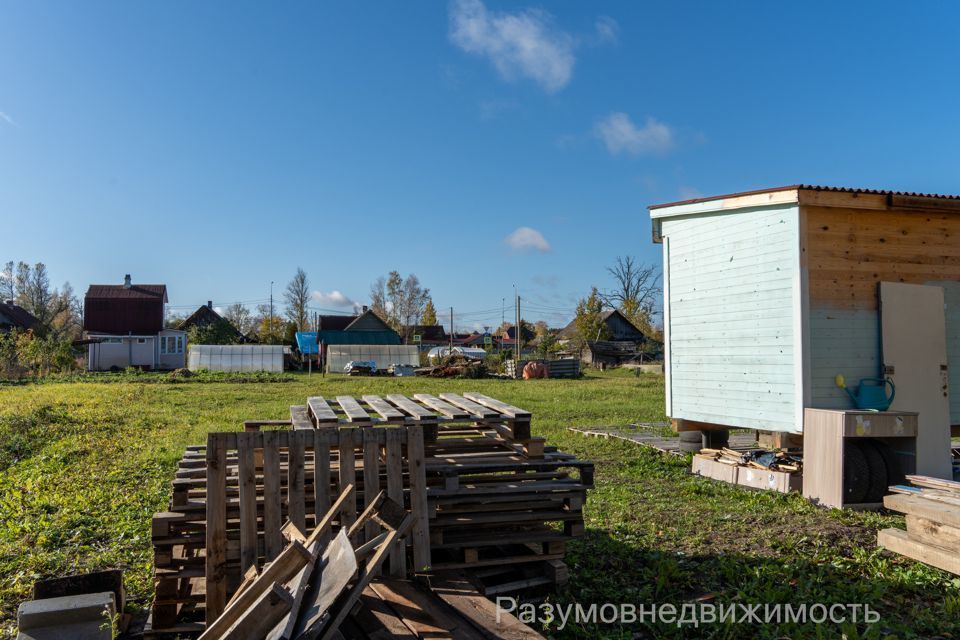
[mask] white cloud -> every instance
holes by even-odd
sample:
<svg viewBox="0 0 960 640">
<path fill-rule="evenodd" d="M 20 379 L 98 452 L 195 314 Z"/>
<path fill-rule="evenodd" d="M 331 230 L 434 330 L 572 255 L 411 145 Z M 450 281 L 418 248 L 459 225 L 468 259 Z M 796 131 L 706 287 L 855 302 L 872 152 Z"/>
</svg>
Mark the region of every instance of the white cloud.
<svg viewBox="0 0 960 640">
<path fill-rule="evenodd" d="M 594 128 L 595 133 L 604 143 L 610 153 L 615 154 L 624 152 L 636 155 L 646 153 L 666 152 L 674 147 L 674 134 L 671 127 L 651 117 L 647 118 L 643 127 L 638 127 L 625 112 L 615 112 L 597 122 Z"/>
<path fill-rule="evenodd" d="M 1 111 L 0 112 L 0 120 L 2 120 L 8 124 L 15 127 L 19 128 L 19 124 L 18 124 L 7 114 Z"/>
<path fill-rule="evenodd" d="M 542 253 L 548 253 L 553 249 L 540 231 L 529 227 L 520 227 L 507 236 L 503 241 L 515 251 L 536 251 Z"/>
<path fill-rule="evenodd" d="M 311 295 L 312 299 L 322 306 L 341 308 L 349 308 L 354 309 L 361 306 L 359 303 L 353 300 L 338 290 L 334 290 L 328 293 L 320 291 L 314 291 Z"/>
<path fill-rule="evenodd" d="M 620 31 L 619 24 L 613 18 L 603 15 L 598 17 L 595 23 L 596 40 L 598 44 L 617 44 L 619 41 L 619 35 Z"/>
<path fill-rule="evenodd" d="M 679 196 L 682 200 L 690 200 L 699 198 L 703 197 L 703 193 L 697 189 L 693 187 L 687 186 L 680 186 L 678 190 Z"/>
<path fill-rule="evenodd" d="M 562 88 L 570 81 L 575 60 L 574 51 L 576 41 L 571 35 L 557 28 L 551 15 L 544 10 L 528 9 L 516 13 L 488 11 L 481 0 L 453 0 L 450 6 L 450 41 L 468 53 L 485 56 L 492 62 L 502 77 L 511 81 L 521 77 L 531 78 L 551 93 Z"/>
</svg>

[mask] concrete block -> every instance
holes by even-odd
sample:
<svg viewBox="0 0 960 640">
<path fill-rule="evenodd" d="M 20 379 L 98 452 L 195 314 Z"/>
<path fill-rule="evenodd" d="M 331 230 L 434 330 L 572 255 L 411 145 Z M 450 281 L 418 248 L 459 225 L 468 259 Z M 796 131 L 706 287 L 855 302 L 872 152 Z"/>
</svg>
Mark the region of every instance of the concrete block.
<svg viewBox="0 0 960 640">
<path fill-rule="evenodd" d="M 53 640 L 59 638 L 78 640 L 111 640 L 111 623 L 116 613 L 114 594 L 110 592 L 104 592 L 29 601 L 22 603 L 19 608 L 17 617 L 21 640 Z"/>
</svg>

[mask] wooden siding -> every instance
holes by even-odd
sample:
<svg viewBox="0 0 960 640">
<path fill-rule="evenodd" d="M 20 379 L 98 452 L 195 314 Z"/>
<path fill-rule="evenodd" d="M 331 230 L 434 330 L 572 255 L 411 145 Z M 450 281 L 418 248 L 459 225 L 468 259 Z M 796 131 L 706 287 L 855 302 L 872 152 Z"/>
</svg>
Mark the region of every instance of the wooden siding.
<svg viewBox="0 0 960 640">
<path fill-rule="evenodd" d="M 834 383 L 835 374 L 842 372 L 852 385 L 860 378 L 880 376 L 880 336 L 877 287 L 880 281 L 942 285 L 945 293 L 948 367 L 953 374 L 949 379 L 952 424 L 960 424 L 960 216 L 954 213 L 900 209 L 880 210 L 810 206 L 803 206 L 807 231 L 806 247 L 809 284 L 812 407 L 846 408 L 851 406 L 849 399 Z"/>
<path fill-rule="evenodd" d="M 662 234 L 669 239 L 669 294 L 669 356 L 671 417 L 695 421 L 772 430 L 799 430 L 797 399 L 799 338 L 796 326 L 800 243 L 798 206 L 782 204 L 730 212 L 663 218 Z"/>
</svg>

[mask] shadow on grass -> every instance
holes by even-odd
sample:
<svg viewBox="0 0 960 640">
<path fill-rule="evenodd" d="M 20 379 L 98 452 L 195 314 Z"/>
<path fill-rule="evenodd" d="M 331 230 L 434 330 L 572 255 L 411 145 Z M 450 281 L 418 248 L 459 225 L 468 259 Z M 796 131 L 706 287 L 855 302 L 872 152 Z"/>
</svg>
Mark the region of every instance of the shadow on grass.
<svg viewBox="0 0 960 640">
<path fill-rule="evenodd" d="M 570 621 L 563 630 L 549 629 L 550 636 L 560 638 L 819 638 L 956 637 L 960 630 L 960 583 L 949 587 L 937 572 L 911 562 L 895 564 L 885 552 L 874 552 L 875 562 L 850 562 L 825 562 L 796 553 L 782 553 L 770 549 L 768 554 L 725 553 L 696 555 L 679 552 L 666 552 L 620 541 L 603 530 L 589 529 L 584 537 L 568 545 L 567 561 L 571 581 L 549 600 L 561 604 L 597 605 L 631 603 L 639 608 L 673 604 L 678 615 L 672 624 L 654 624 L 648 619 L 630 624 L 577 624 Z M 761 605 L 756 614 L 761 621 L 766 620 L 763 605 L 805 605 L 809 614 L 812 605 L 848 605 L 821 623 L 788 621 L 784 607 L 780 608 L 783 617 L 758 624 L 748 615 L 749 605 Z M 736 604 L 735 623 L 676 624 L 683 604 L 713 604 L 716 611 Z M 865 624 L 863 604 L 880 615 L 879 623 Z M 851 605 L 857 605 L 857 623 L 853 623 Z M 819 620 L 824 610 L 818 610 L 812 618 Z"/>
</svg>

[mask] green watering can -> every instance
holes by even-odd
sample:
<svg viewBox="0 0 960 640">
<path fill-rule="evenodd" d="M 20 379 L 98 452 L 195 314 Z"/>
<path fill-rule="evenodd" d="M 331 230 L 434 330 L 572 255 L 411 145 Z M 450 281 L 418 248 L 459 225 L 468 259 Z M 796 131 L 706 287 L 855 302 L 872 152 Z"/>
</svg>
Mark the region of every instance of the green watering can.
<svg viewBox="0 0 960 640">
<path fill-rule="evenodd" d="M 837 386 L 846 391 L 858 409 L 867 410 L 886 411 L 890 407 L 895 395 L 895 387 L 893 381 L 888 378 L 865 378 L 860 380 L 855 392 L 846 386 L 843 374 L 838 374 L 835 379 Z M 889 397 L 885 390 L 889 385 Z"/>
</svg>

